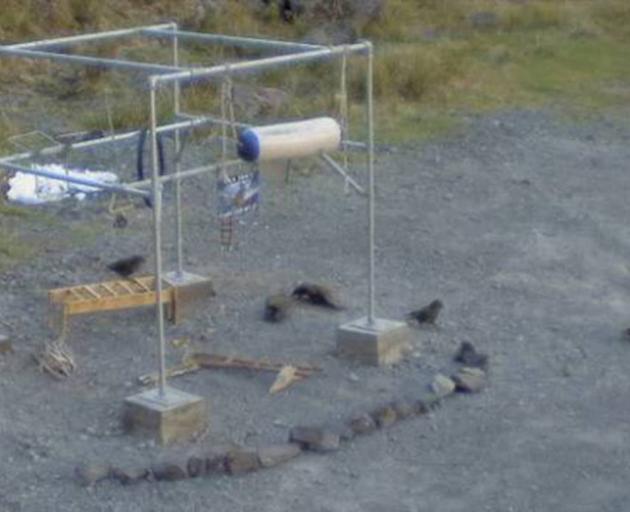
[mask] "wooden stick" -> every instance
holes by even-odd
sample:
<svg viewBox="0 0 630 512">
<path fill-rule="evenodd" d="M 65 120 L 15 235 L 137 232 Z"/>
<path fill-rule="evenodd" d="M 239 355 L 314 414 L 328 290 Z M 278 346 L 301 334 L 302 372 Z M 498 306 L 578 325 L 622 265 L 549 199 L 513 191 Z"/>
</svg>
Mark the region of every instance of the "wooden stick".
<svg viewBox="0 0 630 512">
<path fill-rule="evenodd" d="M 321 368 L 309 365 L 289 365 L 284 363 L 232 357 L 214 354 L 202 353 L 195 353 L 190 356 L 190 360 L 194 361 L 200 366 L 204 368 L 227 368 L 242 369 L 262 371 L 279 372 L 286 366 L 294 366 L 296 370 L 296 375 L 307 377 L 317 372 L 321 372 Z"/>
<path fill-rule="evenodd" d="M 198 370 L 202 368 L 193 362 L 189 361 L 173 367 L 169 369 L 167 369 L 166 373 L 167 377 L 175 377 L 184 375 L 198 371 Z M 155 373 L 148 374 L 142 375 L 138 378 L 138 382 L 142 385 L 148 386 L 149 385 L 155 385 L 158 381 L 158 375 L 159 374 Z"/>
</svg>

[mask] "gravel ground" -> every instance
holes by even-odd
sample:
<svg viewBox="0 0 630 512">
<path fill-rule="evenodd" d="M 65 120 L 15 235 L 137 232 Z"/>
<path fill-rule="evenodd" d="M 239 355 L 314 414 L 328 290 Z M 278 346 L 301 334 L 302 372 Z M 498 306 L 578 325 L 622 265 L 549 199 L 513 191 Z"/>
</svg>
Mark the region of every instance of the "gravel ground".
<svg viewBox="0 0 630 512">
<path fill-rule="evenodd" d="M 113 511 L 220 510 L 389 511 L 622 511 L 630 508 L 627 480 L 630 462 L 630 378 L 626 370 L 630 347 L 619 335 L 629 321 L 627 309 L 630 268 L 625 258 L 630 244 L 630 204 L 626 196 L 630 125 L 606 118 L 574 125 L 540 112 L 508 112 L 487 117 L 471 117 L 460 133 L 421 147 L 384 150 L 378 158 L 378 314 L 398 320 L 410 309 L 440 297 L 446 305 L 438 329 L 414 330 L 414 353 L 400 365 L 386 370 L 354 366 L 333 357 L 334 329 L 339 323 L 362 315 L 365 298 L 365 204 L 360 196 L 343 194 L 338 177 L 326 172 L 296 172 L 286 185 L 280 172 L 267 171 L 262 209 L 237 228 L 238 249 L 221 253 L 208 179 L 185 185 L 187 270 L 213 277 L 218 294 L 192 319 L 168 330 L 169 338 L 188 336 L 198 350 L 321 364 L 326 371 L 274 397 L 267 394 L 272 376 L 225 371 L 206 371 L 176 379 L 174 386 L 209 398 L 211 428 L 204 443 L 231 441 L 250 446 L 286 439 L 289 424 L 328 421 L 425 387 L 437 370 L 450 371 L 450 358 L 461 340 L 469 340 L 491 357 L 491 386 L 479 395 L 454 398 L 430 416 L 411 420 L 358 440 L 333 455 L 303 457 L 278 468 L 242 477 L 189 480 L 179 483 L 144 483 L 130 488 L 106 481 L 90 490 L 79 487 L 72 473 L 77 463 L 103 460 L 144 464 L 161 456 L 159 447 L 122 434 L 118 421 L 123 398 L 137 391 L 135 377 L 155 368 L 153 312 L 148 309 L 73 319 L 69 339 L 79 366 L 74 376 L 60 383 L 37 371 L 29 355 L 51 334 L 46 325 L 46 288 L 108 279 L 104 264 L 118 257 L 151 251 L 150 209 L 135 210 L 125 231 L 113 229 L 102 199 L 81 205 L 70 201 L 42 209 L 59 220 L 37 235 L 51 241 L 43 257 L 0 274 L 2 329 L 13 335 L 16 354 L 0 358 L 0 452 L 2 456 L 0 511 Z M 282 325 L 269 325 L 260 319 L 265 294 L 289 287 L 300 279 L 329 282 L 338 289 L 348 309 L 336 314 L 300 308 Z M 167 263 L 173 264 L 172 224 L 165 226 Z M 65 239 L 69 227 L 87 226 L 84 239 Z M 168 358 L 172 364 L 182 355 L 172 348 Z"/>
</svg>

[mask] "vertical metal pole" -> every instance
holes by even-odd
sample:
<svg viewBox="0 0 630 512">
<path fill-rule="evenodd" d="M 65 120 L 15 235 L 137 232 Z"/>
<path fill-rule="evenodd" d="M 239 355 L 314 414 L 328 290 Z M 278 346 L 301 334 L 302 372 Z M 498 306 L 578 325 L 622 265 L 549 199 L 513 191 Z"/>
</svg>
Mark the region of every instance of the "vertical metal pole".
<svg viewBox="0 0 630 512">
<path fill-rule="evenodd" d="M 150 127 L 151 135 L 152 173 L 153 216 L 154 232 L 155 272 L 156 311 L 158 331 L 159 387 L 159 394 L 161 398 L 165 398 L 166 388 L 165 355 L 165 343 L 164 318 L 162 300 L 162 269 L 161 236 L 162 196 L 162 185 L 159 181 L 158 167 L 157 128 L 156 99 L 156 82 L 152 76 L 150 80 Z"/>
<path fill-rule="evenodd" d="M 178 177 L 175 181 L 176 231 L 177 261 L 177 275 L 180 279 L 183 275 L 183 227 L 181 181 Z M 177 176 L 181 171 L 181 167 L 179 155 L 180 147 L 180 132 L 177 128 L 174 135 L 174 149 L 176 157 L 175 162 L 175 172 Z M 180 113 L 180 85 L 177 79 L 174 83 L 174 112 L 176 116 Z M 177 35 L 173 36 L 173 65 L 179 67 L 179 48 Z M 177 30 L 177 25 L 173 24 L 173 30 Z"/>
<path fill-rule="evenodd" d="M 368 193 L 368 224 L 369 250 L 368 297 L 368 324 L 373 325 L 375 318 L 375 214 L 374 201 L 375 197 L 374 160 L 374 113 L 373 90 L 373 66 L 374 54 L 372 45 L 368 42 L 368 57 L 366 90 L 367 102 L 368 132 L 368 172 L 369 176 Z"/>
</svg>

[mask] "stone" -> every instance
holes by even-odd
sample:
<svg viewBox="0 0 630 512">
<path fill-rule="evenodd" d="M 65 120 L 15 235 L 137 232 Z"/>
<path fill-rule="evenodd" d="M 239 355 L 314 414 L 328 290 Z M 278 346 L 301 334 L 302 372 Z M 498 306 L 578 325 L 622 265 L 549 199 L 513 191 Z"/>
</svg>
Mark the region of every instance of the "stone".
<svg viewBox="0 0 630 512">
<path fill-rule="evenodd" d="M 398 419 L 405 419 L 413 415 L 415 411 L 412 403 L 408 401 L 404 400 L 397 400 L 391 403 L 392 408 L 395 412 Z"/>
<path fill-rule="evenodd" d="M 243 448 L 230 451 L 225 458 L 225 468 L 228 473 L 232 475 L 245 473 L 257 470 L 261 467 L 257 451 L 254 449 Z"/>
<path fill-rule="evenodd" d="M 11 340 L 10 340 L 8 336 L 1 334 L 0 335 L 0 355 L 7 354 L 12 354 L 14 351 Z"/>
<path fill-rule="evenodd" d="M 441 397 L 433 392 L 429 392 L 414 402 L 414 412 L 418 415 L 426 414 L 433 410 L 437 409 L 441 404 Z"/>
<path fill-rule="evenodd" d="M 155 479 L 159 481 L 175 481 L 187 479 L 188 475 L 187 463 L 183 460 L 179 460 L 175 461 L 165 461 L 154 464 L 151 468 L 151 472 Z"/>
<path fill-rule="evenodd" d="M 226 470 L 226 466 L 225 461 L 230 450 L 237 448 L 233 446 L 215 446 L 206 451 L 202 456 L 205 461 L 205 471 L 207 474 L 214 473 L 224 473 Z"/>
<path fill-rule="evenodd" d="M 301 454 L 301 449 L 299 445 L 292 443 L 285 444 L 266 446 L 258 448 L 258 458 L 262 467 L 273 467 L 286 462 L 296 457 Z"/>
<path fill-rule="evenodd" d="M 463 341 L 460 345 L 454 357 L 455 361 L 462 364 L 467 367 L 475 367 L 486 371 L 488 366 L 488 355 L 477 351 L 473 344 L 467 341 Z"/>
<path fill-rule="evenodd" d="M 348 442 L 353 440 L 356 435 L 352 428 L 347 424 L 341 422 L 327 428 L 332 432 L 333 432 L 339 436 L 340 442 Z"/>
<path fill-rule="evenodd" d="M 289 442 L 296 443 L 304 450 L 320 452 L 336 451 L 339 447 L 340 439 L 338 434 L 328 429 L 320 427 L 311 427 L 300 426 L 290 429 Z"/>
<path fill-rule="evenodd" d="M 395 410 L 390 406 L 382 406 L 373 411 L 370 415 L 373 419 L 376 424 L 378 428 L 385 428 L 390 426 L 394 424 L 397 420 L 397 416 Z"/>
<path fill-rule="evenodd" d="M 377 427 L 375 422 L 371 416 L 367 414 L 363 414 L 350 420 L 349 426 L 355 435 L 360 435 L 369 433 L 374 431 Z"/>
<path fill-rule="evenodd" d="M 456 391 L 464 393 L 476 393 L 481 391 L 486 385 L 486 373 L 482 370 L 478 368 L 462 367 L 456 374 L 452 376 L 452 379 L 455 383 L 456 387 Z"/>
<path fill-rule="evenodd" d="M 75 470 L 75 474 L 82 486 L 89 487 L 102 480 L 109 478 L 111 474 L 111 466 L 107 464 L 87 464 L 78 466 Z"/>
<path fill-rule="evenodd" d="M 206 461 L 205 457 L 196 454 L 188 455 L 187 464 L 187 470 L 189 478 L 196 478 L 202 476 L 206 474 Z"/>
<path fill-rule="evenodd" d="M 438 373 L 434 378 L 430 386 L 431 391 L 432 391 L 437 395 L 442 398 L 450 395 L 454 392 L 456 387 L 455 383 L 451 378 L 447 377 L 442 374 Z"/>
<path fill-rule="evenodd" d="M 151 437 L 163 445 L 169 444 L 176 441 L 187 441 L 206 428 L 207 424 L 207 410 L 206 401 L 201 397 L 167 387 L 164 397 L 160 396 L 157 389 L 149 390 L 127 398 L 124 405 L 123 420 L 124 427 L 129 433 Z"/>
<path fill-rule="evenodd" d="M 148 479 L 151 473 L 149 469 L 145 468 L 129 467 L 114 467 L 111 472 L 111 477 L 124 485 L 130 485 L 138 483 L 141 481 Z"/>
<path fill-rule="evenodd" d="M 380 319 L 375 319 L 373 324 L 369 324 L 366 317 L 358 320 L 341 325 L 337 331 L 337 352 L 339 356 L 374 366 L 390 365 L 399 362 L 411 348 L 409 340 L 411 331 L 406 323 Z"/>
</svg>

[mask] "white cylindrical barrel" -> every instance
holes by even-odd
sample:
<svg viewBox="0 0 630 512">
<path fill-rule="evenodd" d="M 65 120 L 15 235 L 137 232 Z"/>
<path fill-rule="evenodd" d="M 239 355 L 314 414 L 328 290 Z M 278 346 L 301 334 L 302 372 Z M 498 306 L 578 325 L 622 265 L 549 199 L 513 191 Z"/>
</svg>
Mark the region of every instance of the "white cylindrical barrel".
<svg viewBox="0 0 630 512">
<path fill-rule="evenodd" d="M 291 159 L 315 155 L 323 151 L 333 151 L 339 148 L 341 144 L 341 127 L 335 119 L 328 117 L 323 117 L 308 120 L 249 128 L 241 132 L 239 136 L 238 152 L 240 157 L 247 161 L 266 161 L 278 159 Z"/>
</svg>

